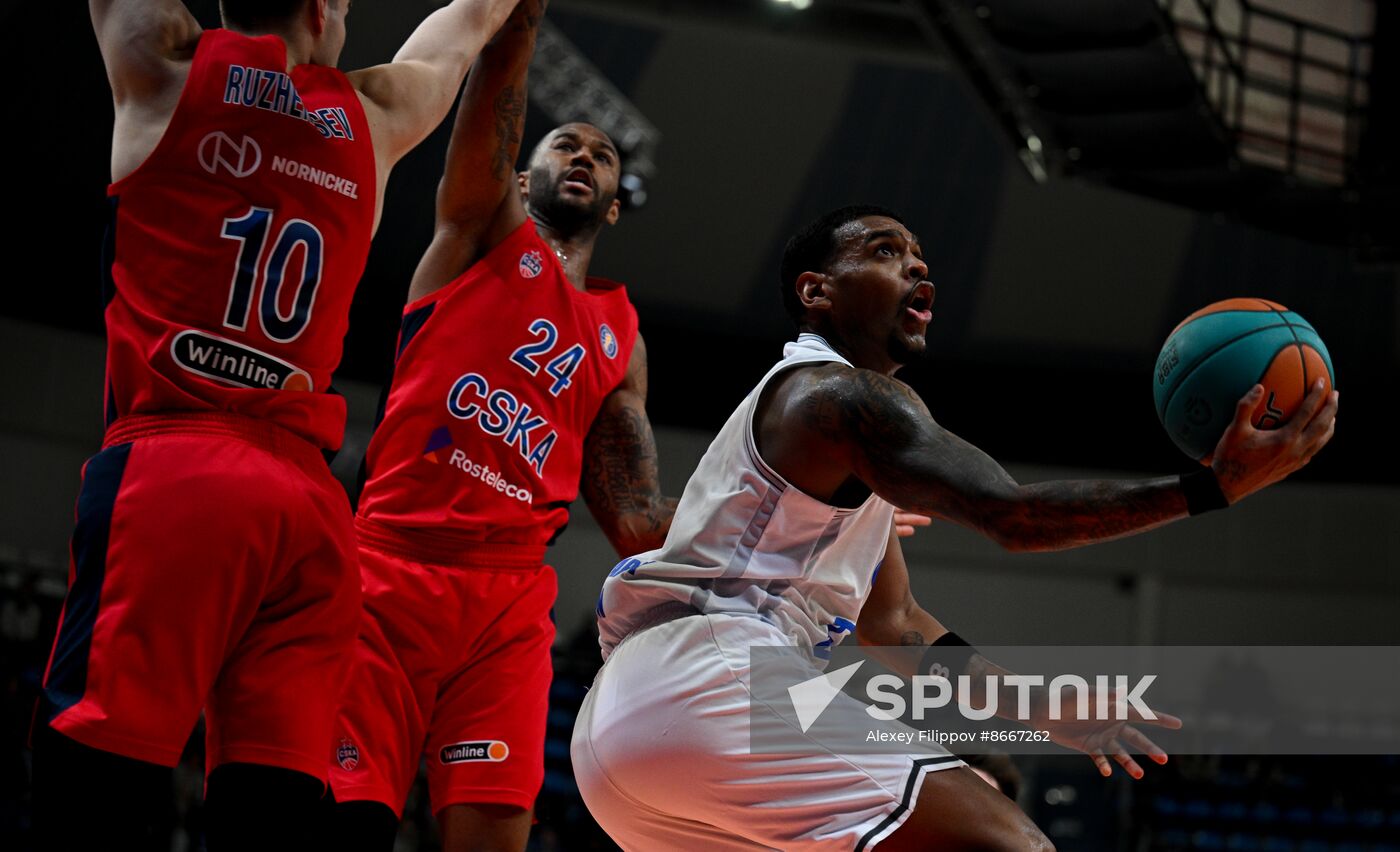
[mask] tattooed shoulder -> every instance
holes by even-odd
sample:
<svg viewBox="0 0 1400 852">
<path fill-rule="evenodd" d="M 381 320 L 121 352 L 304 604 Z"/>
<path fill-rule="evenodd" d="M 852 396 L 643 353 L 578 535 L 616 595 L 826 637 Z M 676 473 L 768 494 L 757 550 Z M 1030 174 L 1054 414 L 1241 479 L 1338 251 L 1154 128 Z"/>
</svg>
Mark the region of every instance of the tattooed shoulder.
<svg viewBox="0 0 1400 852">
<path fill-rule="evenodd" d="M 846 437 L 846 421 L 842 399 L 842 372 L 850 372 L 849 368 L 834 364 L 797 371 L 792 379 L 793 385 L 790 392 L 803 424 L 828 440 L 837 441 Z"/>
<path fill-rule="evenodd" d="M 903 382 L 873 371 L 835 365 L 812 371 L 796 391 L 800 407 L 807 424 L 828 439 L 854 438 L 866 442 L 905 442 L 919 431 L 920 421 L 930 419 L 927 409 L 915 393 Z"/>
</svg>

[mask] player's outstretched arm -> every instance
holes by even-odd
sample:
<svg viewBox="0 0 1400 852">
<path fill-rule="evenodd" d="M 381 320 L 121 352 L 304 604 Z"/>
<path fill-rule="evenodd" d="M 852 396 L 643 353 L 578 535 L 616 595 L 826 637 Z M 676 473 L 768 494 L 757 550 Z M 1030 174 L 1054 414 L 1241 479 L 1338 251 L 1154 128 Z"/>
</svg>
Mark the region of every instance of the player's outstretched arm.
<svg viewBox="0 0 1400 852">
<path fill-rule="evenodd" d="M 547 0 L 521 0 L 503 27 L 481 53 L 470 72 L 458 106 L 443 175 L 437 192 L 435 237 L 416 270 L 410 291 L 410 300 L 420 298 L 452 281 L 523 223 L 526 215 L 514 168 L 520 152 L 525 120 L 528 70 Z"/>
<path fill-rule="evenodd" d="M 90 14 L 115 101 L 119 106 L 132 102 L 166 98 L 173 89 L 177 97 L 184 80 L 176 65 L 181 59 L 188 60 L 202 31 L 199 24 L 180 0 L 89 0 Z"/>
<path fill-rule="evenodd" d="M 376 155 L 385 170 L 425 138 L 445 118 L 467 72 L 486 42 L 499 29 L 516 4 L 516 0 L 454 0 L 426 17 L 389 63 L 349 73 L 349 80 L 362 97 L 375 143 Z"/>
<path fill-rule="evenodd" d="M 677 503 L 676 499 L 663 496 L 660 489 L 656 447 L 653 432 L 646 413 L 647 371 L 645 345 L 639 335 L 634 345 L 625 379 L 604 400 L 585 440 L 582 485 L 585 501 L 619 555 L 628 556 L 657 548 L 665 541 Z"/>
<path fill-rule="evenodd" d="M 984 708 L 988 701 L 983 688 L 992 674 L 998 678 L 998 715 L 1035 729 L 1047 731 L 1055 743 L 1088 754 L 1104 777 L 1111 774 L 1112 761 L 1118 763 L 1135 780 L 1145 774 L 1133 755 L 1142 753 L 1158 764 L 1166 764 L 1168 755 L 1139 728 L 1148 725 L 1178 730 L 1182 725 L 1180 718 L 1154 710 L 1149 719 L 1131 705 L 1125 719 L 1075 719 L 1071 713 L 1060 719 L 1050 718 L 1048 694 L 1044 688 L 1031 689 L 1028 702 L 1029 718 L 1017 718 L 1020 700 L 1018 690 L 1006 684 L 1011 673 L 976 652 L 960 655 L 967 660 L 962 671 L 948 673 L 955 684 L 958 675 L 967 674 L 972 688 L 971 705 Z M 897 536 L 892 534 L 874 585 L 857 619 L 856 636 L 881 662 L 907 676 L 927 673 L 914 670 L 912 654 L 880 652 L 880 648 L 925 647 L 949 636 L 949 630 L 915 601 L 909 586 L 908 571 Z M 1091 694 L 1089 706 L 1096 706 L 1096 700 Z M 964 651 L 973 652 L 967 645 L 961 646 Z"/>
<path fill-rule="evenodd" d="M 1077 480 L 1019 485 L 992 457 L 938 425 L 915 393 L 904 383 L 872 371 L 828 367 L 806 384 L 798 402 L 804 412 L 803 422 L 816 448 L 846 458 L 850 468 L 864 483 L 890 502 L 909 510 L 944 517 L 983 533 L 1010 550 L 1062 549 L 1115 538 L 1146 530 L 1186 516 L 1189 505 L 1178 476 L 1136 480 Z M 1258 431 L 1249 426 L 1248 417 L 1257 399 L 1251 394 L 1240 402 L 1235 421 L 1221 440 L 1212 463 L 1225 499 L 1231 503 L 1301 468 L 1330 440 L 1337 407 L 1337 394 L 1325 395 L 1319 385 L 1308 395 L 1295 418 L 1276 431 Z"/>
</svg>

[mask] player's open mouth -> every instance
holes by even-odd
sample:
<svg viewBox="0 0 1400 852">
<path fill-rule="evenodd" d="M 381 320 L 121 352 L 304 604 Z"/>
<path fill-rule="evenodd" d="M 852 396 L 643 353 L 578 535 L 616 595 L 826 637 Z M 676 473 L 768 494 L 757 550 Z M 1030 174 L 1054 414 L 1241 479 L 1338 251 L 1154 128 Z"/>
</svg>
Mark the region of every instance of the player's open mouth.
<svg viewBox="0 0 1400 852">
<path fill-rule="evenodd" d="M 930 322 L 932 318 L 931 308 L 934 301 L 935 291 L 933 285 L 927 281 L 920 281 L 912 290 L 907 300 L 905 309 L 908 314 L 924 323 Z"/>
<path fill-rule="evenodd" d="M 590 192 L 594 189 L 592 175 L 586 169 L 580 168 L 575 168 L 565 175 L 561 185 L 565 188 L 571 188 L 577 190 L 585 190 Z"/>
</svg>

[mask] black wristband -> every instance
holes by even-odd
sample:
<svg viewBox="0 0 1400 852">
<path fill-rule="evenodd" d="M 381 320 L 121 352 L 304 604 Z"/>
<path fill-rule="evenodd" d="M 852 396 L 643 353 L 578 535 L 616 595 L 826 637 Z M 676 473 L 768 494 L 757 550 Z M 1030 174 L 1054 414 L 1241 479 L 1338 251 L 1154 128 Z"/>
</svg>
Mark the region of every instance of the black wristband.
<svg viewBox="0 0 1400 852">
<path fill-rule="evenodd" d="M 1193 516 L 1205 512 L 1226 508 L 1230 505 L 1213 470 L 1207 466 L 1180 476 L 1180 484 L 1185 497 L 1189 514 Z"/>
<path fill-rule="evenodd" d="M 965 674 L 971 658 L 978 653 L 976 649 L 956 634 L 948 631 L 929 645 L 920 662 L 919 674 L 939 676 L 955 681 L 958 675 Z"/>
</svg>

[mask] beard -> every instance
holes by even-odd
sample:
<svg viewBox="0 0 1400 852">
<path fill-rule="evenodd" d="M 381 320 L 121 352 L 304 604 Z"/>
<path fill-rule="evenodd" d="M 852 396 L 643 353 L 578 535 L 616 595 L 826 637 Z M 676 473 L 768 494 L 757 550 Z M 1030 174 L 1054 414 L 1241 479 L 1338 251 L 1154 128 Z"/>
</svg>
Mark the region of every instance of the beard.
<svg viewBox="0 0 1400 852">
<path fill-rule="evenodd" d="M 544 164 L 530 168 L 527 202 L 530 210 L 557 232 L 569 236 L 601 227 L 613 197 L 604 197 L 595 185 L 592 200 L 586 200 L 561 192 L 562 176 L 554 178 Z"/>
<path fill-rule="evenodd" d="M 927 328 L 923 335 L 913 336 L 898 332 L 891 334 L 887 340 L 887 354 L 894 363 L 904 366 L 924 360 L 928 357 Z"/>
</svg>

